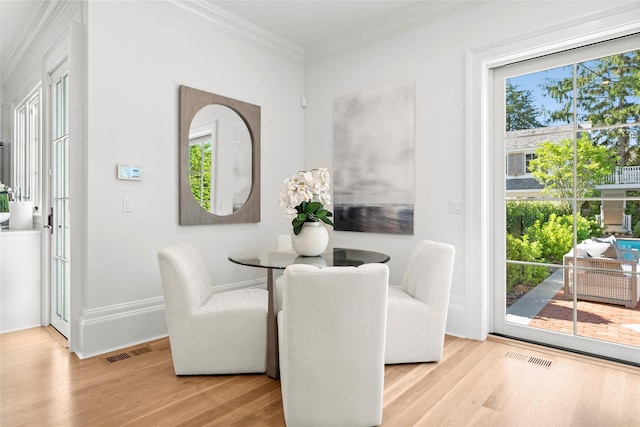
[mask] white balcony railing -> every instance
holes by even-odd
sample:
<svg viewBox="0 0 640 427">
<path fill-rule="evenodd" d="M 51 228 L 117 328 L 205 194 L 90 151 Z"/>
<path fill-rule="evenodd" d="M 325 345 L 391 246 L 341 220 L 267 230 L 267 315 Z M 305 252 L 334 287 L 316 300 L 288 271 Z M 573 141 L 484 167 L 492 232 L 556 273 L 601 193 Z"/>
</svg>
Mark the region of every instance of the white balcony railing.
<svg viewBox="0 0 640 427">
<path fill-rule="evenodd" d="M 617 167 L 613 174 L 607 176 L 604 180 L 604 184 L 640 184 L 640 166 L 628 166 L 624 167 Z"/>
</svg>

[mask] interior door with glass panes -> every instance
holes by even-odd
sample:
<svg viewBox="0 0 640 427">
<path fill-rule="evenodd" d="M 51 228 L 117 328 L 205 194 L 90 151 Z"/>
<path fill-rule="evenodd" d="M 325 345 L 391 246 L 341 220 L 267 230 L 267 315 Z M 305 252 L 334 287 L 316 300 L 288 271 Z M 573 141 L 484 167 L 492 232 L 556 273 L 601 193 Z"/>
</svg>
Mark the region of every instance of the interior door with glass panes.
<svg viewBox="0 0 640 427">
<path fill-rule="evenodd" d="M 50 89 L 51 93 L 51 184 L 51 217 L 50 222 L 52 235 L 51 244 L 51 325 L 67 338 L 69 337 L 70 295 L 70 261 L 69 180 L 69 126 L 68 111 L 69 77 L 67 60 L 52 73 Z"/>
<path fill-rule="evenodd" d="M 497 248 L 494 265 L 493 329 L 496 333 L 640 364 L 639 250 L 640 246 L 640 149 L 638 143 L 640 127 L 640 34 L 502 67 L 493 71 L 494 115 L 494 239 Z"/>
</svg>

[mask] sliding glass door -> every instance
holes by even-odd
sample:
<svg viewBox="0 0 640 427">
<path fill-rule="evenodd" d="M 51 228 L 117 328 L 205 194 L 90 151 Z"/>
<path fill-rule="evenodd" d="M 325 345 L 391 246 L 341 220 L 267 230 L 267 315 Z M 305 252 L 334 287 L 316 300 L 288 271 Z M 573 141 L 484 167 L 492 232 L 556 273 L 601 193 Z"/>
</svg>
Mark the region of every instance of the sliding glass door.
<svg viewBox="0 0 640 427">
<path fill-rule="evenodd" d="M 502 67 L 493 72 L 494 128 L 494 240 L 497 254 L 494 265 L 493 331 L 498 333 L 593 354 L 640 363 L 639 251 L 640 247 L 640 149 L 638 145 L 640 126 L 640 35 L 635 35 L 612 41 Z"/>
</svg>

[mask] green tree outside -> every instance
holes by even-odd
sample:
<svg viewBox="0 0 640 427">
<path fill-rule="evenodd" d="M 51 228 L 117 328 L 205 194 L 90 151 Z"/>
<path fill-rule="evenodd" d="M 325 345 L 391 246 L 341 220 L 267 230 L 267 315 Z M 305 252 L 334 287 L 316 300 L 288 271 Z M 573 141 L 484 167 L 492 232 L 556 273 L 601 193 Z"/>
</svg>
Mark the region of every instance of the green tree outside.
<svg viewBox="0 0 640 427">
<path fill-rule="evenodd" d="M 577 64 L 576 68 L 578 121 L 589 122 L 595 127 L 634 123 L 640 121 L 640 105 L 637 100 L 640 95 L 640 49 Z M 618 156 L 618 165 L 624 166 L 640 162 L 638 158 L 638 137 L 639 127 L 614 127 L 592 132 L 592 138 L 595 143 L 614 149 Z M 549 113 L 549 122 L 573 123 L 573 76 L 558 80 L 548 80 L 543 86 L 546 94 L 559 103 L 562 108 Z"/>
<path fill-rule="evenodd" d="M 617 158 L 605 146 L 595 145 L 586 135 L 582 135 L 576 142 L 577 159 L 576 176 L 574 177 L 574 145 L 572 139 L 565 139 L 555 143 L 545 141 L 536 151 L 537 157 L 530 162 L 531 175 L 544 186 L 542 192 L 557 198 L 568 199 L 572 197 L 581 198 L 589 197 L 594 195 L 594 186 L 602 183 L 605 177 L 614 172 Z M 574 178 L 576 182 L 576 187 L 574 196 Z"/>
<path fill-rule="evenodd" d="M 536 128 L 544 126 L 536 119 L 541 112 L 534 106 L 534 100 L 532 91 L 528 90 L 519 90 L 517 85 L 512 84 L 509 80 L 506 84 L 506 131 L 513 131 Z"/>
<path fill-rule="evenodd" d="M 197 202 L 207 211 L 211 211 L 211 183 L 212 147 L 210 141 L 202 144 L 195 144 L 190 146 L 190 154 L 189 173 L 190 187 L 193 195 Z"/>
</svg>

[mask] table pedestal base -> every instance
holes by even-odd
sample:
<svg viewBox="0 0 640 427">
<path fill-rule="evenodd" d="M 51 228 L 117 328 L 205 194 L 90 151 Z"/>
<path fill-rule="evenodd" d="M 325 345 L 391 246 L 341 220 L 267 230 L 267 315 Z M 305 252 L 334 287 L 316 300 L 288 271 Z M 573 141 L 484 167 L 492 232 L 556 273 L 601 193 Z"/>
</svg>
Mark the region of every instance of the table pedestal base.
<svg viewBox="0 0 640 427">
<path fill-rule="evenodd" d="M 279 358 L 277 320 L 277 315 L 275 307 L 274 273 L 272 268 L 268 268 L 267 275 L 268 304 L 267 323 L 267 343 L 266 366 L 266 372 L 268 376 L 274 379 L 279 379 Z"/>
</svg>

